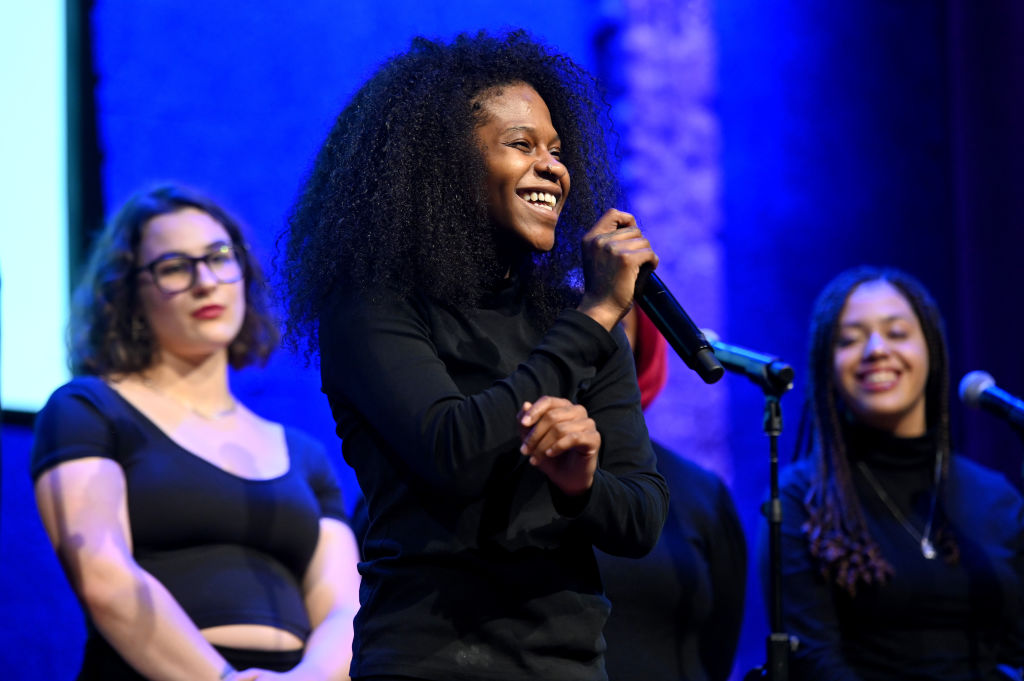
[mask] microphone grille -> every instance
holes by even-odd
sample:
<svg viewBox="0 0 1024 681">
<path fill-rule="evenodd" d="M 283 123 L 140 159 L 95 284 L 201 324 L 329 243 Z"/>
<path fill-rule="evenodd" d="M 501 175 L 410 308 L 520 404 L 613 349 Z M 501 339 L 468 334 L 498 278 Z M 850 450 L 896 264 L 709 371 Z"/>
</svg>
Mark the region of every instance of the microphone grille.
<svg viewBox="0 0 1024 681">
<path fill-rule="evenodd" d="M 963 377 L 959 385 L 959 395 L 962 402 L 968 406 L 974 408 L 978 408 L 980 404 L 981 393 L 995 385 L 995 380 L 990 374 L 984 371 L 976 370 L 968 373 Z"/>
</svg>

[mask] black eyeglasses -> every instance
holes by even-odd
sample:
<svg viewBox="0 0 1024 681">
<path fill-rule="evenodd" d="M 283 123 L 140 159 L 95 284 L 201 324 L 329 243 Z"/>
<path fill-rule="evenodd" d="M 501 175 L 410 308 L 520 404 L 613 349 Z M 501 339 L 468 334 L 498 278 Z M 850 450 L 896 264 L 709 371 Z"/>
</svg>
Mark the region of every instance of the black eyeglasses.
<svg viewBox="0 0 1024 681">
<path fill-rule="evenodd" d="M 231 244 L 221 244 L 212 251 L 201 256 L 189 256 L 177 253 L 169 253 L 133 270 L 137 274 L 145 270 L 150 273 L 157 288 L 165 294 L 176 294 L 190 289 L 196 284 L 198 263 L 203 262 L 217 282 L 227 284 L 239 281 L 243 276 L 243 268 L 238 254 Z"/>
</svg>

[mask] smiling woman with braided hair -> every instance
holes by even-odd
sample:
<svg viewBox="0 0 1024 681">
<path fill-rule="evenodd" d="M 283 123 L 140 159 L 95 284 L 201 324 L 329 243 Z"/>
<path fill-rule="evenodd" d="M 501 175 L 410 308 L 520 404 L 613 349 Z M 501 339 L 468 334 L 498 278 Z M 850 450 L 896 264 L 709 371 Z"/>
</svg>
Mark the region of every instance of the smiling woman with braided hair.
<svg viewBox="0 0 1024 681">
<path fill-rule="evenodd" d="M 527 679 L 604 680 L 602 627 L 608 612 L 592 547 L 619 555 L 642 555 L 655 544 L 667 511 L 667 491 L 647 436 L 631 354 L 619 322 L 630 308 L 639 268 L 658 261 L 632 215 L 610 208 L 618 195 L 606 148 L 607 117 L 588 75 L 572 62 L 521 33 L 463 35 L 446 44 L 417 38 L 409 50 L 385 63 L 346 105 L 324 144 L 291 218 L 286 248 L 290 340 L 319 356 L 323 383 L 348 460 L 368 501 L 360 611 L 357 617 L 352 675 L 359 679 L 506 680 Z"/>
<path fill-rule="evenodd" d="M 898 270 L 862 267 L 843 272 L 827 285 L 816 301 L 811 324 L 805 441 L 797 446 L 799 460 L 780 476 L 783 509 L 782 586 L 784 629 L 800 641 L 789 666 L 794 681 L 893 681 L 911 679 L 951 681 L 992 681 L 1005 678 L 998 666 L 1024 666 L 1024 504 L 1019 493 L 1003 477 L 950 451 L 948 356 L 941 317 L 935 302 L 918 280 Z M 762 544 L 762 574 L 766 574 L 766 551 Z"/>
</svg>

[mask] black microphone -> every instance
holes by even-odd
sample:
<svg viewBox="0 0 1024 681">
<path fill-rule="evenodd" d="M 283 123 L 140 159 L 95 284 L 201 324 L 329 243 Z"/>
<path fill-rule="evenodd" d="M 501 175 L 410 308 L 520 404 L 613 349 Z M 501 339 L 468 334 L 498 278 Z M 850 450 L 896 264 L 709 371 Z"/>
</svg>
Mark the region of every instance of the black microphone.
<svg viewBox="0 0 1024 681">
<path fill-rule="evenodd" d="M 991 375 L 983 371 L 971 371 L 962 378 L 959 387 L 959 396 L 964 404 L 973 408 L 980 408 L 990 412 L 1010 423 L 1014 428 L 1024 434 L 1024 401 L 997 387 L 995 381 Z"/>
<path fill-rule="evenodd" d="M 687 314 L 648 263 L 641 267 L 635 287 L 634 300 L 640 308 L 650 319 L 687 366 L 698 374 L 704 382 L 710 384 L 719 380 L 724 374 L 724 369 L 704 335 Z"/>
<path fill-rule="evenodd" d="M 743 375 L 767 392 L 776 395 L 780 395 L 792 388 L 794 373 L 793 368 L 779 358 L 721 342 L 717 334 L 711 330 L 704 328 L 704 332 L 709 339 L 716 356 L 727 370 Z"/>
</svg>

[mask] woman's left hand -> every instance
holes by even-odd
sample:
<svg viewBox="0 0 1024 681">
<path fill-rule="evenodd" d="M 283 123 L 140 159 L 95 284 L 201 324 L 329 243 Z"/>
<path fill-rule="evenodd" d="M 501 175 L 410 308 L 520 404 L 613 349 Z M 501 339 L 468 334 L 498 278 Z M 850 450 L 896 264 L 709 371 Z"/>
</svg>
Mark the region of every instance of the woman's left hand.
<svg viewBox="0 0 1024 681">
<path fill-rule="evenodd" d="M 533 403 L 525 402 L 517 416 L 522 439 L 521 454 L 529 457 L 530 463 L 538 468 L 567 496 L 578 496 L 588 491 L 592 485 L 602 438 L 585 408 L 564 398 L 544 396 Z"/>
</svg>

